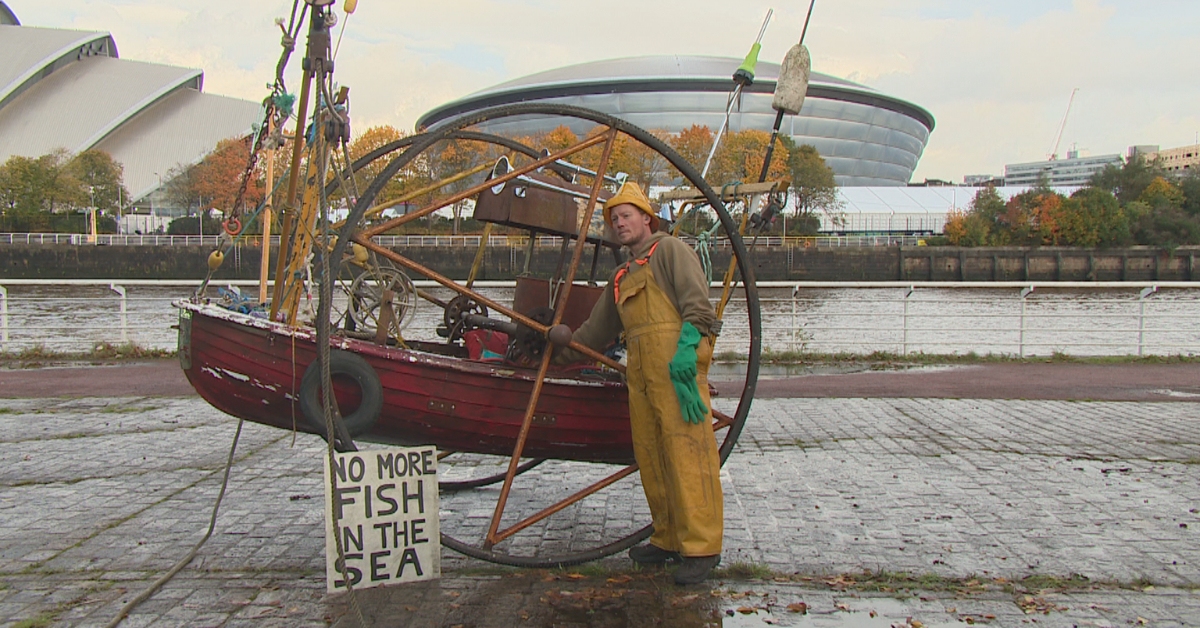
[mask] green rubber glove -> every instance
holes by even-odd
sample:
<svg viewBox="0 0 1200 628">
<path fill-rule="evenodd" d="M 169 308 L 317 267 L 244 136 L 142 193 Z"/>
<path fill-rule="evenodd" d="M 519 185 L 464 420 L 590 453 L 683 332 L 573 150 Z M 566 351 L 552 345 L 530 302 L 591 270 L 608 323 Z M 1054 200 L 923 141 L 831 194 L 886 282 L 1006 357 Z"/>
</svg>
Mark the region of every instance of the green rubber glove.
<svg viewBox="0 0 1200 628">
<path fill-rule="evenodd" d="M 696 381 L 697 371 L 697 351 L 701 338 L 699 331 L 689 322 L 683 322 L 675 354 L 669 365 L 669 373 L 678 398 L 683 419 L 689 423 L 700 423 L 706 418 L 708 411 L 701 399 Z"/>
<path fill-rule="evenodd" d="M 686 422 L 696 424 L 700 423 L 706 419 L 708 411 L 701 399 L 694 379 L 690 384 L 672 380 L 673 385 L 679 401 L 682 417 Z"/>
</svg>

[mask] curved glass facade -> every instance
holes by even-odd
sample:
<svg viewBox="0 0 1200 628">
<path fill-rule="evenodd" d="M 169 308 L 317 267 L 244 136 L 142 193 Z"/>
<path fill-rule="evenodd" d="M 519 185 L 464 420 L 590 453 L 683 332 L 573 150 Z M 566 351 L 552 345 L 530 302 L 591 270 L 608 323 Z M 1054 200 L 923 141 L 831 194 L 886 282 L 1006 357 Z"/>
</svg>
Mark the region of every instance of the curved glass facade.
<svg viewBox="0 0 1200 628">
<path fill-rule="evenodd" d="M 421 118 L 417 127 L 435 128 L 467 113 L 497 105 L 531 101 L 587 107 L 619 117 L 641 127 L 676 132 L 695 124 L 717 129 L 722 123 L 733 72 L 741 60 L 709 57 L 648 57 L 592 63 L 558 69 L 502 84 L 432 110 Z M 813 73 L 805 103 L 798 115 L 785 115 L 781 129 L 798 143 L 813 145 L 833 170 L 839 186 L 880 186 L 908 184 L 935 124 L 931 115 L 922 108 L 841 79 Z M 733 131 L 752 129 L 771 131 L 776 114 L 771 105 L 779 65 L 760 62 L 756 81 L 742 97 L 729 122 Z M 482 131 L 527 136 L 547 131 L 571 121 L 548 116 L 529 116 L 493 121 L 478 126 Z M 573 132 L 586 132 L 592 123 L 575 121 Z"/>
</svg>

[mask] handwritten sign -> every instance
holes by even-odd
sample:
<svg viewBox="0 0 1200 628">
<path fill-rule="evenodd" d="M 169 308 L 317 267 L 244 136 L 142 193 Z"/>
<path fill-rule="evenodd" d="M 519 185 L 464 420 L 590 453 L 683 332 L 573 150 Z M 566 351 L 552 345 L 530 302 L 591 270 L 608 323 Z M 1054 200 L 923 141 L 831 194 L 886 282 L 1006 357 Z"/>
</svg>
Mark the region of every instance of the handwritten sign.
<svg viewBox="0 0 1200 628">
<path fill-rule="evenodd" d="M 439 506 L 435 447 L 396 448 L 335 454 L 336 490 L 331 482 L 329 463 L 325 463 L 327 588 L 328 592 L 345 591 L 346 583 L 338 563 L 333 514 L 337 513 L 337 533 L 341 539 L 346 560 L 346 574 L 352 587 L 360 588 L 440 578 Z"/>
</svg>

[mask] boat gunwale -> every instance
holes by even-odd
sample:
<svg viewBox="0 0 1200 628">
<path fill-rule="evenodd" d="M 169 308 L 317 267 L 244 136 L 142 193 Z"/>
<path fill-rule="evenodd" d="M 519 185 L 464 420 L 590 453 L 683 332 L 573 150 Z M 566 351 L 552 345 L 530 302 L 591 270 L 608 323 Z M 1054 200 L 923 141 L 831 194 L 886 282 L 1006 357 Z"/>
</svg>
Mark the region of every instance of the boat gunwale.
<svg viewBox="0 0 1200 628">
<path fill-rule="evenodd" d="M 331 335 L 330 347 L 393 362 L 404 362 L 458 372 L 468 375 L 524 380 L 532 382 L 536 379 L 537 369 L 517 366 L 505 363 L 489 363 L 442 355 L 410 348 L 384 347 L 370 341 Z M 316 329 L 308 327 L 296 327 L 234 311 L 211 303 L 198 303 L 190 299 L 178 299 L 171 304 L 176 308 L 235 325 L 258 329 L 272 334 L 303 340 L 316 346 Z M 579 379 L 565 373 L 552 370 L 545 379 L 546 385 L 589 387 L 625 388 L 625 383 L 619 380 Z"/>
</svg>

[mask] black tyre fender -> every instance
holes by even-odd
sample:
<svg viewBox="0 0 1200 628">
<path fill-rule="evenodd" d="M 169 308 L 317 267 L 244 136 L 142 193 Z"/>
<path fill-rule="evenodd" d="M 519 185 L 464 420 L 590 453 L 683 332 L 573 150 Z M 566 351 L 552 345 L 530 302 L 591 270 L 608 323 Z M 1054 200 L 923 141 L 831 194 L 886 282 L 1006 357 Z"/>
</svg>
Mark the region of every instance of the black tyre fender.
<svg viewBox="0 0 1200 628">
<path fill-rule="evenodd" d="M 365 359 L 353 352 L 331 349 L 329 355 L 331 375 L 343 375 L 356 382 L 361 392 L 362 401 L 354 412 L 342 417 L 350 436 L 357 437 L 366 434 L 374 427 L 381 413 L 383 401 L 383 391 L 378 375 Z M 323 406 L 320 399 L 321 377 L 320 359 L 313 361 L 306 370 L 301 381 L 299 396 L 300 408 L 310 427 L 319 435 L 325 436 L 325 422 Z"/>
</svg>

